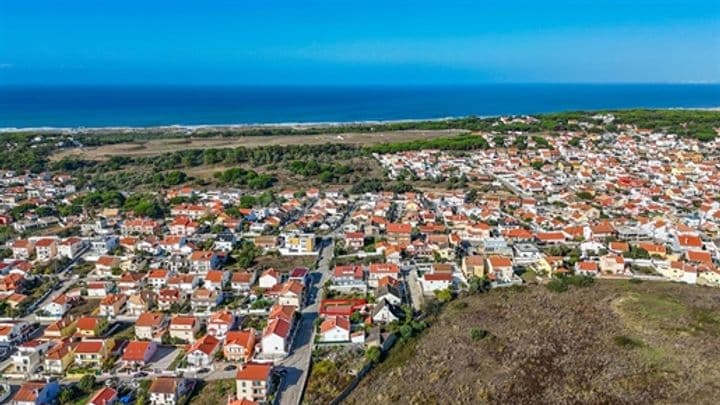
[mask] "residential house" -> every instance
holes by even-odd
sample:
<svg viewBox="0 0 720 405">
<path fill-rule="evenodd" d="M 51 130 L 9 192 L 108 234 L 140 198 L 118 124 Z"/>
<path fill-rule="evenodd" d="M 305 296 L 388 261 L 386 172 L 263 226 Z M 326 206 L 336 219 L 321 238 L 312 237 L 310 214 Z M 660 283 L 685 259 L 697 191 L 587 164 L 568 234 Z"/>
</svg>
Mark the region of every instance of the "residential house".
<svg viewBox="0 0 720 405">
<path fill-rule="evenodd" d="M 55 346 L 47 351 L 44 361 L 44 368 L 46 373 L 58 375 L 63 375 L 68 368 L 74 363 L 74 354 L 71 343 L 67 340 L 63 340 L 58 342 Z"/>
<path fill-rule="evenodd" d="M 338 265 L 333 269 L 332 278 L 332 289 L 348 292 L 356 291 L 361 292 L 366 292 L 367 288 L 367 285 L 365 281 L 365 275 L 361 266 L 357 265 Z"/>
<path fill-rule="evenodd" d="M 294 306 L 295 308 L 300 309 L 302 306 L 304 299 L 304 286 L 299 282 L 294 280 L 290 280 L 283 284 L 282 288 L 278 297 L 278 301 L 280 305 Z"/>
<path fill-rule="evenodd" d="M 388 276 L 395 279 L 399 279 L 400 268 L 397 264 L 393 263 L 374 263 L 369 265 L 368 282 L 369 286 L 376 288 L 378 287 L 378 281 L 384 277 Z"/>
<path fill-rule="evenodd" d="M 26 377 L 31 376 L 35 373 L 36 369 L 43 364 L 42 360 L 45 354 L 50 348 L 49 342 L 46 342 L 36 339 L 27 341 L 17 346 L 17 350 L 11 357 L 12 369 L 13 373 L 25 376 Z"/>
<path fill-rule="evenodd" d="M 236 362 L 248 362 L 253 358 L 256 341 L 256 332 L 253 328 L 248 330 L 238 331 L 228 331 L 225 337 L 223 351 L 225 360 Z"/>
<path fill-rule="evenodd" d="M 137 316 L 152 309 L 155 305 L 155 294 L 151 291 L 146 291 L 144 290 L 130 295 L 126 304 L 126 314 L 129 316 Z"/>
<path fill-rule="evenodd" d="M 34 250 L 34 243 L 30 240 L 25 239 L 21 239 L 13 242 L 11 248 L 14 259 L 27 260 L 31 258 L 33 254 Z"/>
<path fill-rule="evenodd" d="M 269 394 L 272 392 L 271 380 L 273 367 L 272 364 L 248 363 L 241 367 L 236 376 L 236 398 L 239 400 L 248 400 L 260 404 L 267 403 Z"/>
<path fill-rule="evenodd" d="M 156 313 L 148 312 L 140 315 L 135 323 L 135 335 L 137 339 L 144 340 L 149 340 L 159 342 L 162 340 L 162 336 L 165 332 L 167 328 L 168 322 L 167 316 L 163 313 L 157 312 Z"/>
<path fill-rule="evenodd" d="M 190 262 L 191 268 L 194 272 L 201 273 L 205 273 L 210 270 L 217 269 L 220 264 L 220 258 L 215 252 L 211 251 L 196 251 L 191 254 L 190 258 Z"/>
<path fill-rule="evenodd" d="M 132 366 L 143 366 L 147 365 L 157 351 L 159 345 L 154 341 L 129 341 L 123 350 L 123 353 L 121 359 L 126 364 Z"/>
<path fill-rule="evenodd" d="M 55 402 L 59 394 L 60 388 L 58 381 L 41 382 L 33 381 L 26 381 L 28 382 L 23 382 L 18 391 L 15 393 L 10 402 L 11 405 L 40 405 L 51 404 Z"/>
<path fill-rule="evenodd" d="M 194 316 L 176 315 L 171 320 L 169 329 L 170 337 L 176 339 L 190 343 L 194 343 L 196 334 L 200 328 L 200 323 Z"/>
<path fill-rule="evenodd" d="M 50 238 L 44 238 L 39 240 L 35 244 L 35 252 L 37 260 L 45 261 L 53 259 L 58 253 L 57 247 L 57 243 L 56 239 Z"/>
<path fill-rule="evenodd" d="M 226 271 L 222 270 L 209 270 L 204 278 L 204 287 L 210 289 L 218 291 L 222 290 L 224 286 L 229 280 L 230 273 Z"/>
<path fill-rule="evenodd" d="M 311 233 L 290 233 L 281 235 L 281 243 L 280 252 L 284 255 L 307 255 L 316 254 L 315 247 L 315 234 Z"/>
<path fill-rule="evenodd" d="M 114 318 L 123 313 L 125 310 L 127 300 L 127 296 L 122 294 L 110 294 L 101 300 L 99 308 L 99 315 L 107 317 Z"/>
<path fill-rule="evenodd" d="M 273 268 L 269 268 L 262 273 L 259 279 L 258 286 L 263 289 L 267 289 L 271 288 L 280 283 L 280 276 L 278 272 Z"/>
<path fill-rule="evenodd" d="M 151 405 L 177 405 L 181 396 L 185 394 L 187 390 L 187 385 L 184 379 L 173 377 L 156 377 L 152 382 L 148 390 L 150 402 Z"/>
<path fill-rule="evenodd" d="M 79 318 L 76 324 L 76 333 L 81 336 L 88 337 L 99 337 L 104 332 L 108 325 L 107 321 L 103 318 L 85 316 L 80 318 Z"/>
<path fill-rule="evenodd" d="M 74 363 L 81 367 L 86 367 L 97 368 L 101 367 L 104 361 L 108 356 L 113 347 L 113 343 L 112 339 L 93 339 L 80 341 L 74 348 Z"/>
<path fill-rule="evenodd" d="M 342 343 L 350 341 L 351 324 L 349 318 L 345 316 L 331 316 L 333 317 L 328 317 L 320 324 L 320 341 L 324 343 Z"/>
<path fill-rule="evenodd" d="M 461 267 L 462 271 L 466 278 L 477 277 L 481 278 L 485 276 L 485 257 L 480 255 L 470 255 L 463 258 Z"/>
<path fill-rule="evenodd" d="M 189 365 L 198 368 L 211 366 L 213 364 L 216 354 L 219 350 L 221 341 L 212 335 L 205 335 L 194 343 L 188 350 L 186 357 L 186 359 Z"/>
<path fill-rule="evenodd" d="M 269 358 L 275 358 L 287 356 L 288 351 L 288 339 L 290 335 L 291 328 L 291 324 L 285 320 L 280 318 L 277 318 L 270 321 L 264 330 L 261 339 L 261 348 L 263 356 Z"/>
<path fill-rule="evenodd" d="M 575 272 L 579 275 L 590 276 L 594 277 L 598 275 L 599 268 L 598 267 L 598 262 L 591 261 L 587 260 L 579 261 L 575 266 Z"/>
<path fill-rule="evenodd" d="M 607 254 L 600 258 L 599 266 L 599 270 L 604 274 L 611 274 L 616 275 L 625 273 L 625 261 L 623 257 L 619 255 L 611 254 Z"/>
<path fill-rule="evenodd" d="M 486 259 L 486 270 L 490 279 L 497 282 L 506 283 L 511 281 L 513 276 L 513 264 L 511 259 L 505 256 L 491 255 Z"/>
<path fill-rule="evenodd" d="M 94 393 L 90 399 L 87 405 L 115 405 L 118 401 L 118 393 L 115 389 L 108 387 L 103 387 Z"/>
<path fill-rule="evenodd" d="M 192 293 L 190 301 L 192 310 L 199 313 L 203 312 L 208 313 L 222 302 L 224 293 L 202 287 L 197 289 Z"/>
<path fill-rule="evenodd" d="M 181 294 L 180 290 L 172 289 L 163 289 L 159 291 L 157 299 L 158 304 L 158 308 L 162 311 L 167 311 L 171 309 L 173 305 L 178 305 L 185 301 L 185 296 Z"/>
<path fill-rule="evenodd" d="M 385 300 L 380 300 L 374 307 L 371 315 L 373 322 L 380 323 L 388 323 L 401 320 L 404 318 L 404 311 L 398 306 L 392 304 Z"/>
<path fill-rule="evenodd" d="M 207 326 L 207 333 L 221 340 L 224 339 L 228 332 L 234 329 L 237 323 L 237 317 L 232 311 L 224 310 L 213 313 L 210 317 Z"/>
<path fill-rule="evenodd" d="M 254 273 L 249 272 L 245 271 L 246 272 L 233 272 L 231 275 L 231 288 L 234 292 L 239 293 L 245 293 L 249 291 L 253 282 Z"/>
</svg>

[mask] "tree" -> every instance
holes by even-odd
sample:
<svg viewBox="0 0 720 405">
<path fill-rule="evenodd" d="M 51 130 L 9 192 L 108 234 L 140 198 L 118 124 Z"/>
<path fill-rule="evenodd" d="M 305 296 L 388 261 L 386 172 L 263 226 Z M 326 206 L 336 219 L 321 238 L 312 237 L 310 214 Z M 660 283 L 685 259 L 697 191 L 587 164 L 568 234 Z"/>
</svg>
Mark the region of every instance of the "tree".
<svg viewBox="0 0 720 405">
<path fill-rule="evenodd" d="M 74 402 L 76 398 L 76 394 L 74 390 L 71 386 L 65 385 L 60 389 L 58 397 L 60 403 L 63 404 Z"/>
<path fill-rule="evenodd" d="M 441 302 L 448 302 L 452 300 L 453 296 L 452 291 L 448 288 L 440 290 L 439 290 L 435 292 L 436 298 Z"/>
<path fill-rule="evenodd" d="M 79 380 L 78 384 L 78 388 L 87 393 L 91 392 L 94 388 L 96 380 L 95 376 L 91 374 L 86 374 Z"/>
<path fill-rule="evenodd" d="M 367 349 L 365 353 L 365 356 L 368 362 L 374 364 L 378 363 L 380 361 L 382 353 L 379 347 L 375 346 L 372 346 Z"/>
<path fill-rule="evenodd" d="M 402 338 L 406 339 L 411 337 L 413 334 L 413 328 L 409 325 L 402 325 L 399 329 L 400 335 L 401 333 Z"/>
</svg>

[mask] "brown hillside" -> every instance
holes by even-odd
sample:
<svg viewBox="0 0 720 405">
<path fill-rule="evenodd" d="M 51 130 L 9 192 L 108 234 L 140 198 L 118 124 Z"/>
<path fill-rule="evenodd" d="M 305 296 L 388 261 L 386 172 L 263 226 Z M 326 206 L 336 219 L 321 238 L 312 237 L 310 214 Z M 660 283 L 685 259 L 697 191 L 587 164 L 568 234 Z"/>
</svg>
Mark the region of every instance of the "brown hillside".
<svg viewBox="0 0 720 405">
<path fill-rule="evenodd" d="M 624 281 L 603 281 L 586 288 L 571 287 L 568 292 L 556 293 L 540 286 L 511 290 L 496 290 L 486 294 L 464 298 L 448 305 L 439 318 L 421 337 L 393 349 L 388 358 L 365 379 L 345 402 L 352 404 L 378 403 L 451 404 L 503 403 L 715 403 L 720 396 L 720 290 L 667 283 L 632 283 Z"/>
</svg>

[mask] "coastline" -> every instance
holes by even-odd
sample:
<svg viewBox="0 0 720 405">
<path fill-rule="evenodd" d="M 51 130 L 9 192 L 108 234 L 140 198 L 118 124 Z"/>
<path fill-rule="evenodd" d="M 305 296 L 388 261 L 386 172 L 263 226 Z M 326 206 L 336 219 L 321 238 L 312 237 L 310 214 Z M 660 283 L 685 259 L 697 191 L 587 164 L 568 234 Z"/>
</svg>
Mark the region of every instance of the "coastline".
<svg viewBox="0 0 720 405">
<path fill-rule="evenodd" d="M 117 126 L 97 126 L 87 127 L 83 126 L 67 127 L 44 126 L 40 127 L 0 127 L 0 133 L 55 133 L 76 134 L 102 132 L 111 133 L 130 133 L 151 130 L 190 132 L 190 133 L 202 130 L 219 130 L 223 129 L 236 130 L 267 128 L 295 128 L 299 129 L 318 128 L 326 128 L 350 126 L 360 126 L 394 124 L 426 122 L 437 122 L 463 119 L 473 117 L 481 119 L 494 118 L 504 116 L 527 116 L 569 112 L 596 112 L 637 110 L 665 110 L 702 111 L 720 111 L 720 105 L 713 107 L 684 107 L 650 108 L 641 107 L 604 109 L 571 110 L 535 113 L 529 114 L 503 114 L 450 116 L 438 118 L 416 118 L 385 120 L 336 121 L 300 122 L 258 123 L 212 124 L 181 124 L 133 126 L 129 125 Z"/>
</svg>

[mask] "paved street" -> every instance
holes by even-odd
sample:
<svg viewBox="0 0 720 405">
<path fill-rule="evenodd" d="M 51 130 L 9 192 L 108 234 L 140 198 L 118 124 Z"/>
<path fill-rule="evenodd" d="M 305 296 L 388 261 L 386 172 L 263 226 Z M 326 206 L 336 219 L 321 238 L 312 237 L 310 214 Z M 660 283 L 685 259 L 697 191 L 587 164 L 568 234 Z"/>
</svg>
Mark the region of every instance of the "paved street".
<svg viewBox="0 0 720 405">
<path fill-rule="evenodd" d="M 279 364 L 287 371 L 278 389 L 278 399 L 280 404 L 299 404 L 305 387 L 309 372 L 313 341 L 315 333 L 314 322 L 318 315 L 318 303 L 321 290 L 330 273 L 329 268 L 334 253 L 334 242 L 330 239 L 325 242 L 316 271 L 311 273 L 312 280 L 308 292 L 308 304 L 301 312 L 301 318 L 296 335 L 291 348 L 291 354 Z"/>
</svg>

